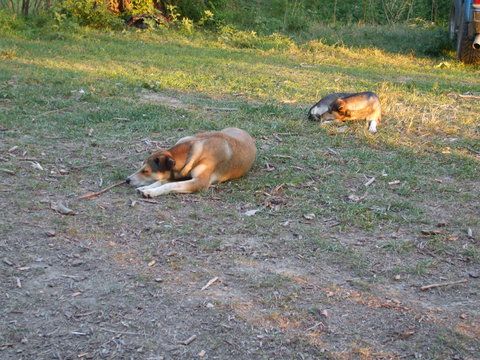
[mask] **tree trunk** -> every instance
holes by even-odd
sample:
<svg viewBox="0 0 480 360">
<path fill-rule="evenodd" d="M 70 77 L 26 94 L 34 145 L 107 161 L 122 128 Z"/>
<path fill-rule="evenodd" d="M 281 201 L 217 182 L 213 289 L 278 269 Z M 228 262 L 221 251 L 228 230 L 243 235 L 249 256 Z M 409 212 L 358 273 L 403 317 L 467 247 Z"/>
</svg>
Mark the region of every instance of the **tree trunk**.
<svg viewBox="0 0 480 360">
<path fill-rule="evenodd" d="M 29 13 L 30 1 L 31 0 L 23 0 L 22 3 L 22 12 L 23 16 L 27 17 Z"/>
</svg>

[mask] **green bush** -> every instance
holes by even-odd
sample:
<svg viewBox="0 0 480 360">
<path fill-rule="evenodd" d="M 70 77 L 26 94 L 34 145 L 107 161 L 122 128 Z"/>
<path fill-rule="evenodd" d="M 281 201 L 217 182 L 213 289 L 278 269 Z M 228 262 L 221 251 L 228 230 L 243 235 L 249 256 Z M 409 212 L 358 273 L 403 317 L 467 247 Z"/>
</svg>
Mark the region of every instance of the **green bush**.
<svg viewBox="0 0 480 360">
<path fill-rule="evenodd" d="M 152 0 L 131 0 L 131 13 L 132 15 L 145 14 L 151 14 L 155 13 L 156 9 L 155 8 Z"/>
<path fill-rule="evenodd" d="M 259 35 L 254 31 L 243 31 L 227 25 L 220 28 L 219 31 L 219 40 L 225 44 L 233 47 L 242 48 L 252 48 L 265 50 L 276 49 L 287 49 L 294 46 L 294 42 L 288 37 L 275 33 L 268 36 L 263 36 Z"/>
<path fill-rule="evenodd" d="M 26 28 L 25 20 L 22 17 L 18 16 L 14 13 L 7 9 L 0 9 L 0 33 L 3 34 L 11 33 L 23 30 L 27 29 Z"/>
<path fill-rule="evenodd" d="M 123 21 L 109 10 L 106 2 L 94 0 L 62 0 L 57 5 L 54 12 L 57 13 L 57 21 L 73 19 L 81 25 L 96 28 L 105 28 L 118 29 L 123 26 Z"/>
</svg>

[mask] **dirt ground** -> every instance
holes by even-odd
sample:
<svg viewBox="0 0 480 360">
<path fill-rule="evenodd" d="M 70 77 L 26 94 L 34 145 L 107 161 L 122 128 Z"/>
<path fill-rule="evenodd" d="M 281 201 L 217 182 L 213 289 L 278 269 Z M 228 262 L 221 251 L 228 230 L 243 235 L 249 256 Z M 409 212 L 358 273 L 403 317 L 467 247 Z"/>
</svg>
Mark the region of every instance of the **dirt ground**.
<svg viewBox="0 0 480 360">
<path fill-rule="evenodd" d="M 466 257 L 434 254 L 422 246 L 430 237 L 446 233 L 461 244 L 476 243 L 475 239 L 457 229 L 447 228 L 455 210 L 433 207 L 431 211 L 439 214 L 439 227 L 430 234 L 420 234 L 417 229 L 400 227 L 395 231 L 341 230 L 335 218 L 299 216 L 288 208 L 302 207 L 276 187 L 269 194 L 260 194 L 256 204 L 230 201 L 231 194 L 242 190 L 242 181 L 219 185 L 202 194 L 169 196 L 153 200 L 139 199 L 133 188 L 119 187 L 93 200 L 77 200 L 77 196 L 100 188 L 101 171 L 109 172 L 120 163 L 110 160 L 125 149 L 135 149 L 138 143 L 115 145 L 111 153 L 87 159 L 81 156 L 84 145 L 59 141 L 35 145 L 32 139 L 15 133 L 3 138 L 2 158 L 19 160 L 15 174 L 3 173 L 0 185 L 1 223 L 0 254 L 0 279 L 3 289 L 0 299 L 0 358 L 8 359 L 321 359 L 478 359 L 480 352 L 480 271 L 478 263 Z M 402 248 L 392 252 L 381 250 L 393 241 L 397 244 L 413 243 L 416 250 L 402 257 Z M 123 167 L 135 169 L 141 155 L 120 160 Z M 258 163 L 247 180 L 254 183 L 265 170 Z M 65 215 L 51 209 L 59 202 L 73 210 L 73 214 Z M 37 167 L 34 160 L 20 151 L 25 148 L 43 156 Z M 455 283 L 422 291 L 419 287 L 446 282 Z M 410 266 L 418 271 L 395 273 L 392 268 Z M 479 204 L 473 204 L 464 213 L 475 214 Z M 434 267 L 434 271 L 422 272 L 421 264 Z M 259 208 L 259 212 L 247 217 L 246 211 Z M 317 234 L 326 241 L 309 241 Z M 259 148 L 271 139 L 258 139 Z M 275 212 L 276 206 L 286 208 L 285 212 Z M 79 161 L 86 165 L 80 168 L 73 166 Z"/>
</svg>

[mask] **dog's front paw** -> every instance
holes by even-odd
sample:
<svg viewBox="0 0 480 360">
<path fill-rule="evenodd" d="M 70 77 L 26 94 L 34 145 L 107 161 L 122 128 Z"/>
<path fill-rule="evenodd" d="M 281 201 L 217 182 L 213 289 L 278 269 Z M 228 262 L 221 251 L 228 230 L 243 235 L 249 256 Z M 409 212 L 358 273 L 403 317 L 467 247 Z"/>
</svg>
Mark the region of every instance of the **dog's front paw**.
<svg viewBox="0 0 480 360">
<path fill-rule="evenodd" d="M 149 190 L 142 188 L 138 188 L 137 190 L 137 194 L 138 193 L 144 198 L 151 198 L 152 196 L 151 192 Z"/>
</svg>

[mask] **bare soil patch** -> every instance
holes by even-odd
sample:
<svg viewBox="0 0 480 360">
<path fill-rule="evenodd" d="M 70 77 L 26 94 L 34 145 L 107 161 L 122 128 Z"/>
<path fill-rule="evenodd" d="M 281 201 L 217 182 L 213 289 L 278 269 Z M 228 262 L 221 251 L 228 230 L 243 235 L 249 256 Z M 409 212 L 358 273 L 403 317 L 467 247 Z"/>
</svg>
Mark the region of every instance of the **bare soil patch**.
<svg viewBox="0 0 480 360">
<path fill-rule="evenodd" d="M 70 164 L 82 159 L 78 154 L 79 145 L 37 144 L 34 150 L 47 155 L 40 161 L 43 171 L 7 152 L 18 141 L 7 137 L 1 149 L 3 157 L 15 165 L 15 175 L 2 177 L 0 196 L 2 223 L 0 277 L 5 293 L 1 296 L 0 353 L 4 359 L 131 358 L 154 359 L 197 358 L 238 359 L 270 358 L 393 359 L 407 358 L 448 359 L 475 359 L 480 351 L 480 329 L 478 264 L 465 257 L 452 256 L 426 247 L 433 236 L 424 236 L 416 229 L 403 228 L 391 233 L 339 228 L 332 219 L 319 216 L 309 220 L 298 214 L 293 217 L 280 211 L 287 203 L 293 210 L 297 205 L 293 196 L 265 207 L 263 200 L 258 204 L 230 202 L 229 197 L 240 185 L 234 182 L 217 186 L 203 194 L 167 196 L 148 203 L 138 199 L 133 188 L 121 187 L 92 200 L 76 200 L 77 196 L 98 188 L 99 173 L 87 168 L 76 170 Z M 386 250 L 392 241 L 413 243 L 415 250 L 406 256 Z M 59 214 L 50 208 L 51 201 L 62 201 L 76 213 L 72 216 Z M 461 284 L 420 291 L 422 285 L 454 280 L 467 280 Z M 459 242 L 470 244 L 477 242 L 453 228 Z M 255 182 L 263 172 L 258 166 L 245 182 Z M 134 168 L 137 160 L 126 157 L 124 168 Z M 253 216 L 245 216 L 245 211 L 255 207 L 263 208 Z M 184 106 L 181 102 L 159 96 L 174 106 Z M 277 198 L 283 198 L 282 188 L 271 191 Z M 116 164 L 107 163 L 93 169 L 109 169 Z M 478 204 L 465 210 L 467 215 L 479 208 Z M 201 289 L 214 277 L 219 278 L 206 289 Z M 273 140 L 259 139 L 259 148 Z M 62 161 L 55 155 L 63 148 Z M 107 159 L 115 154 L 102 153 Z"/>
</svg>

